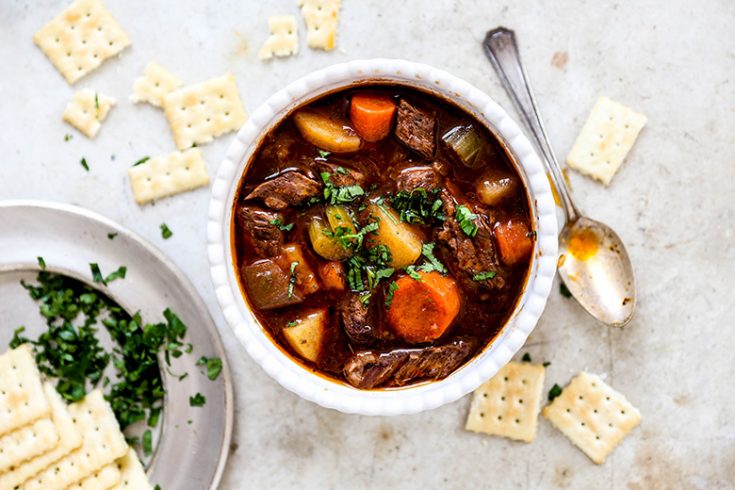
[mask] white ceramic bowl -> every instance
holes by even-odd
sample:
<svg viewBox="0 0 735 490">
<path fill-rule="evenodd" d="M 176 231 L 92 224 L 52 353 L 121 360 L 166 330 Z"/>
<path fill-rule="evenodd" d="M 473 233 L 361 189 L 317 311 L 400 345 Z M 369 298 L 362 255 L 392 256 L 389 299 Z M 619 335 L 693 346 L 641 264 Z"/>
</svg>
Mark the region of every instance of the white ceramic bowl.
<svg viewBox="0 0 735 490">
<path fill-rule="evenodd" d="M 343 412 L 370 415 L 394 415 L 420 412 L 457 400 L 494 375 L 522 346 L 539 319 L 550 292 L 557 261 L 557 224 L 554 202 L 545 172 L 531 144 L 508 114 L 486 94 L 464 81 L 446 72 L 421 64 L 401 60 L 373 59 L 338 64 L 311 73 L 275 93 L 253 113 L 230 147 L 213 183 L 208 222 L 208 252 L 216 294 L 227 321 L 252 358 L 271 376 L 286 388 L 308 400 Z M 471 360 L 444 380 L 391 390 L 359 390 L 314 374 L 282 352 L 260 325 L 242 297 L 232 260 L 231 211 L 239 182 L 263 136 L 295 108 L 327 92 L 368 80 L 391 81 L 433 92 L 453 101 L 487 123 L 506 144 L 515 160 L 528 192 L 538 237 L 531 265 L 531 271 L 520 300 L 508 323 L 494 341 Z"/>
</svg>

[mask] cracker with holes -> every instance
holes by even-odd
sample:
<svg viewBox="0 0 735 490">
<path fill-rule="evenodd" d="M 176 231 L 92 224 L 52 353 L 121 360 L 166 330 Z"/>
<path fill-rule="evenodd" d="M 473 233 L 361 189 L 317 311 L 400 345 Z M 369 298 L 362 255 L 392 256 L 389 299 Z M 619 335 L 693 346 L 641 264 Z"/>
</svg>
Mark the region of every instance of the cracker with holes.
<svg viewBox="0 0 735 490">
<path fill-rule="evenodd" d="M 168 71 L 160 65 L 154 62 L 149 62 L 145 68 L 143 75 L 135 80 L 133 87 L 133 92 L 130 97 L 131 101 L 138 103 L 146 102 L 156 107 L 161 107 L 163 103 L 163 97 L 181 87 L 183 83 L 178 77 Z"/>
<path fill-rule="evenodd" d="M 505 366 L 491 379 L 475 390 L 465 428 L 471 431 L 500 436 L 522 441 L 532 442 L 536 435 L 538 415 L 546 368 L 538 364 L 510 362 Z"/>
<path fill-rule="evenodd" d="M 191 148 L 182 152 L 176 152 L 152 158 L 142 164 L 131 167 L 128 171 L 130 182 L 135 199 L 138 204 L 144 204 L 152 201 L 207 185 L 209 181 L 206 164 L 203 159 L 201 150 L 197 148 Z"/>
<path fill-rule="evenodd" d="M 116 463 L 112 463 L 102 468 L 92 475 L 69 487 L 67 490 L 94 490 L 109 489 L 121 482 L 121 474 Z M 138 490 L 137 487 L 130 487 L 136 490 Z"/>
<path fill-rule="evenodd" d="M 87 394 L 84 400 L 70 405 L 68 409 L 74 421 L 75 425 L 81 433 L 83 442 L 80 447 L 34 476 L 23 485 L 23 490 L 42 490 L 66 488 L 81 481 L 122 457 L 127 453 L 128 447 L 111 407 L 104 399 L 101 391 L 95 390 Z"/>
<path fill-rule="evenodd" d="M 69 7 L 34 34 L 33 40 L 67 81 L 72 84 L 101 65 L 107 59 L 116 55 L 131 44 L 128 35 L 99 0 L 76 0 Z"/>
<path fill-rule="evenodd" d="M 339 20 L 339 13 L 341 0 L 300 0 L 299 5 L 307 27 L 307 45 L 311 48 L 321 49 L 329 51 L 336 47 L 336 37 Z"/>
<path fill-rule="evenodd" d="M 268 18 L 268 22 L 270 33 L 269 37 L 259 51 L 259 59 L 264 60 L 273 58 L 274 56 L 283 57 L 298 54 L 298 30 L 295 18 L 292 16 L 273 16 Z"/>
<path fill-rule="evenodd" d="M 47 382 L 42 386 L 51 407 L 51 418 L 59 435 L 58 443 L 53 449 L 25 462 L 18 466 L 11 467 L 6 473 L 0 473 L 0 489 L 13 488 L 24 482 L 50 465 L 68 454 L 82 445 L 82 435 L 75 426 L 66 404 L 51 384 Z"/>
<path fill-rule="evenodd" d="M 602 464 L 606 458 L 633 428 L 641 422 L 641 414 L 624 396 L 611 388 L 596 375 L 583 372 L 575 377 L 559 396 L 543 409 L 543 415 L 556 427 L 560 430 L 595 463 Z"/>
<path fill-rule="evenodd" d="M 28 424 L 40 418 L 48 416 L 50 412 L 50 406 L 44 393 L 40 374 L 34 360 L 30 345 L 24 344 L 15 349 L 11 350 L 0 356 L 0 436 L 4 435 Z"/>
<path fill-rule="evenodd" d="M 70 124 L 80 131 L 88 138 L 94 138 L 100 129 L 102 121 L 106 118 L 109 112 L 116 102 L 114 98 L 86 89 L 75 93 L 72 99 L 67 105 L 63 113 L 63 120 Z"/>
<path fill-rule="evenodd" d="M 111 490 L 125 490 L 129 489 L 142 490 L 154 490 L 149 481 L 142 465 L 133 449 L 129 449 L 128 453 L 116 463 L 121 475 L 121 482 Z"/>
<path fill-rule="evenodd" d="M 184 87 L 164 96 L 163 101 L 163 107 L 177 147 L 181 150 L 197 145 L 210 142 L 216 137 L 229 132 L 237 130 L 245 123 L 247 117 L 241 101 L 235 79 L 231 73 L 227 75 L 197 84 Z"/>
<path fill-rule="evenodd" d="M 581 173 L 598 180 L 607 186 L 620 167 L 646 122 L 645 116 L 603 96 L 598 99 L 567 157 L 567 164 Z"/>
<path fill-rule="evenodd" d="M 51 417 L 45 417 L 35 421 L 28 425 L 0 437 L 0 474 L 7 470 L 47 451 L 53 448 L 57 445 L 59 437 Z"/>
</svg>

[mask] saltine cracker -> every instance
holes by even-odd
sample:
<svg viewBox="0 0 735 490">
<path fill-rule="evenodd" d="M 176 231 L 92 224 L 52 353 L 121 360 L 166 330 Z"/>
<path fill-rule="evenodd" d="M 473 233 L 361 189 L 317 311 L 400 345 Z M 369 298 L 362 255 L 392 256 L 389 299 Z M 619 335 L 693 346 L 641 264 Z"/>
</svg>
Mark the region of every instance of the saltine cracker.
<svg viewBox="0 0 735 490">
<path fill-rule="evenodd" d="M 273 56 L 283 57 L 298 54 L 298 27 L 294 16 L 273 16 L 268 18 L 268 22 L 270 34 L 268 38 L 259 51 L 259 59 L 264 60 L 273 58 Z"/>
<path fill-rule="evenodd" d="M 130 181 L 135 200 L 139 204 L 144 204 L 152 201 L 207 185 L 209 181 L 206 164 L 203 159 L 201 150 L 197 148 L 191 148 L 182 152 L 175 152 L 165 155 L 155 157 L 142 164 L 131 167 L 128 171 Z"/>
<path fill-rule="evenodd" d="M 138 103 L 146 102 L 156 107 L 161 107 L 163 103 L 163 97 L 181 87 L 183 83 L 178 77 L 155 62 L 149 62 L 145 68 L 143 75 L 135 80 L 133 86 L 133 92 L 130 97 L 131 101 Z"/>
<path fill-rule="evenodd" d="M 29 344 L 24 344 L 0 356 L 0 436 L 4 435 L 49 414 L 51 409 L 44 393 L 40 374 L 33 357 L 32 350 Z"/>
<path fill-rule="evenodd" d="M 63 113 L 63 120 L 69 123 L 89 138 L 94 138 L 101 127 L 101 123 L 107 116 L 112 107 L 116 104 L 116 100 L 111 97 L 97 93 L 89 89 L 85 89 L 75 93 L 72 99 L 67 105 Z"/>
</svg>

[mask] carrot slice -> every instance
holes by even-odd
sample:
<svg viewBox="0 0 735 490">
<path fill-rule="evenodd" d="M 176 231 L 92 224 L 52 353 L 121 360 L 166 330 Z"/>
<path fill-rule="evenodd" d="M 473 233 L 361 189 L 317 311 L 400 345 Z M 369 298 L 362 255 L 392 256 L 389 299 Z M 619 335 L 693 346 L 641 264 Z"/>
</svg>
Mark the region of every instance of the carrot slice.
<svg viewBox="0 0 735 490">
<path fill-rule="evenodd" d="M 322 263 L 319 267 L 319 274 L 326 289 L 338 291 L 343 291 L 345 287 L 344 268 L 341 262 L 333 261 Z"/>
<path fill-rule="evenodd" d="M 527 259 L 530 255 L 533 249 L 533 242 L 531 238 L 528 226 L 524 221 L 516 220 L 510 220 L 496 224 L 493 230 L 495 238 L 502 261 L 507 265 L 512 265 Z"/>
<path fill-rule="evenodd" d="M 396 110 L 396 104 L 394 100 L 387 96 L 369 93 L 359 93 L 352 96 L 350 106 L 350 119 L 355 129 L 363 139 L 369 142 L 376 142 L 381 140 L 387 136 L 390 132 L 393 116 Z"/>
<path fill-rule="evenodd" d="M 396 281 L 397 286 L 387 315 L 388 321 L 395 334 L 411 343 L 430 342 L 442 336 L 453 322 L 460 310 L 460 298 L 458 288 L 454 280 L 435 272 L 426 273 L 420 272 L 421 280 L 414 279 L 409 276 L 403 276 Z"/>
</svg>

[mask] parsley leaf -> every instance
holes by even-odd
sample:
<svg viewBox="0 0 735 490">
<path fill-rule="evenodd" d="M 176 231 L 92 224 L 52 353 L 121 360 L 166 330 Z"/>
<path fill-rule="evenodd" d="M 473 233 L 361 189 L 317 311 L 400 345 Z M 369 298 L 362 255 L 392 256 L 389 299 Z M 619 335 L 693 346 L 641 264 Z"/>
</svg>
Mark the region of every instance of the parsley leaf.
<svg viewBox="0 0 735 490">
<path fill-rule="evenodd" d="M 299 264 L 299 261 L 295 261 L 290 264 L 290 274 L 288 290 L 288 297 L 290 298 L 293 296 L 295 283 L 296 283 L 296 277 L 295 272 L 296 268 Z"/>
<path fill-rule="evenodd" d="M 435 243 L 423 243 L 422 246 L 422 254 L 428 262 L 420 266 L 418 269 L 423 272 L 430 272 L 435 271 L 445 275 L 448 272 L 445 266 L 437 259 L 433 253 L 433 251 L 436 245 Z"/>
<path fill-rule="evenodd" d="M 332 184 L 330 180 L 330 173 L 326 172 L 322 172 L 320 175 L 324 184 L 324 199 L 327 203 L 332 204 L 347 203 L 352 202 L 358 198 L 365 195 L 364 189 L 359 185 L 355 185 L 339 187 Z"/>
<path fill-rule="evenodd" d="M 82 159 L 80 161 L 81 166 L 87 171 L 91 170 L 90 169 L 87 162 L 85 157 L 82 157 Z"/>
<path fill-rule="evenodd" d="M 522 362 L 532 362 L 532 360 L 530 355 L 527 351 L 522 357 Z"/>
<path fill-rule="evenodd" d="M 38 264 L 41 269 L 44 270 L 46 269 L 46 264 L 44 258 L 40 256 L 38 256 L 37 259 Z"/>
<path fill-rule="evenodd" d="M 566 298 L 571 298 L 572 294 L 565 284 L 562 282 L 560 282 L 559 290 L 561 295 Z"/>
<path fill-rule="evenodd" d="M 142 447 L 145 455 L 149 456 L 153 453 L 152 446 L 152 433 L 150 429 L 146 429 L 142 437 Z"/>
<path fill-rule="evenodd" d="M 289 231 L 293 228 L 294 224 L 295 223 L 283 224 L 282 218 L 276 218 L 272 220 L 271 219 L 270 224 L 275 226 L 279 228 L 279 230 L 284 231 Z"/>
<path fill-rule="evenodd" d="M 94 102 L 96 110 L 99 110 L 100 108 L 99 104 L 98 95 L 99 94 L 95 93 Z"/>
<path fill-rule="evenodd" d="M 164 240 L 166 240 L 172 237 L 173 233 L 166 223 L 162 223 L 160 226 L 161 235 Z"/>
<path fill-rule="evenodd" d="M 110 282 L 112 282 L 117 279 L 124 279 L 126 275 L 127 268 L 124 266 L 120 266 L 117 270 L 111 273 L 106 277 L 105 276 L 104 283 L 106 284 Z"/>
<path fill-rule="evenodd" d="M 399 288 L 398 284 L 394 281 L 393 281 L 389 284 L 385 299 L 385 304 L 386 308 L 390 308 L 394 296 L 395 290 L 396 292 Z"/>
<path fill-rule="evenodd" d="M 135 162 L 132 166 L 134 167 L 137 166 L 141 165 L 148 161 L 151 158 L 148 156 L 144 156 L 144 157 Z"/>
<path fill-rule="evenodd" d="M 551 365 L 551 362 L 550 361 L 546 361 L 542 363 L 543 367 L 547 367 Z"/>
<path fill-rule="evenodd" d="M 208 378 L 212 381 L 216 380 L 220 374 L 222 370 L 222 360 L 219 358 L 207 358 L 206 356 L 202 356 L 196 363 L 197 366 L 205 365 L 207 369 L 207 374 Z"/>
<path fill-rule="evenodd" d="M 486 272 L 481 272 L 477 273 L 472 276 L 473 281 L 481 282 L 482 281 L 488 280 L 493 278 L 498 274 L 494 271 L 484 271 Z"/>
<path fill-rule="evenodd" d="M 465 205 L 461 205 L 456 208 L 455 217 L 457 220 L 460 227 L 465 234 L 471 237 L 476 236 L 478 230 L 477 226 L 473 221 L 478 217 L 475 213 L 474 215 Z"/>
<path fill-rule="evenodd" d="M 556 397 L 560 396 L 562 392 L 562 388 L 557 384 L 555 383 L 548 393 L 548 399 L 551 403 Z"/>
<path fill-rule="evenodd" d="M 294 327 L 299 324 L 298 323 L 297 321 L 290 321 L 286 323 L 287 327 Z"/>
<path fill-rule="evenodd" d="M 200 407 L 204 406 L 206 402 L 206 398 L 200 393 L 197 393 L 193 396 L 189 397 L 189 403 L 191 407 Z"/>
<path fill-rule="evenodd" d="M 107 238 L 110 240 L 112 240 L 118 236 L 118 234 L 117 232 L 107 233 Z"/>
<path fill-rule="evenodd" d="M 64 135 L 64 141 L 66 142 L 70 141 L 73 137 L 73 135 L 67 133 L 67 134 Z"/>
<path fill-rule="evenodd" d="M 100 269 L 97 263 L 89 263 L 92 274 L 92 277 L 94 282 L 106 285 L 105 279 L 104 278 L 101 273 Z"/>
<path fill-rule="evenodd" d="M 400 220 L 412 224 L 431 224 L 444 221 L 445 217 L 443 213 L 443 203 L 439 196 L 439 189 L 433 189 L 429 191 L 422 187 L 418 187 L 409 192 L 407 191 L 401 191 L 390 198 L 391 206 L 400 213 Z"/>
<path fill-rule="evenodd" d="M 327 151 L 326 151 L 319 149 L 318 148 L 318 153 L 321 158 L 325 158 L 329 156 L 332 153 Z"/>
<path fill-rule="evenodd" d="M 422 277 L 418 272 L 415 266 L 413 265 L 409 265 L 409 266 L 405 268 L 405 270 L 409 276 L 413 279 L 417 281 L 422 281 Z"/>
</svg>

